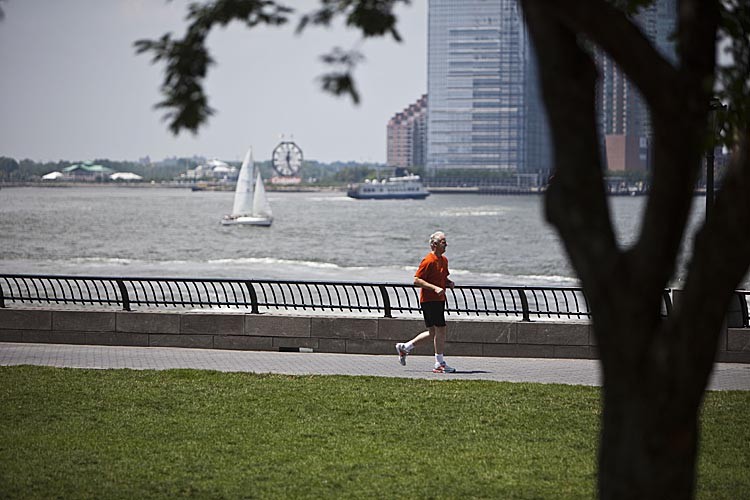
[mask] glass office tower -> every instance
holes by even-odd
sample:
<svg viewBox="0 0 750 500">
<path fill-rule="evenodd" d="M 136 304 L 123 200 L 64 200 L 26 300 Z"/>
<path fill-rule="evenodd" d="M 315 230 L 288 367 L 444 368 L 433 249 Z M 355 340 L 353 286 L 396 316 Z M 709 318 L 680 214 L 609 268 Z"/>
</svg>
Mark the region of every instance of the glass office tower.
<svg viewBox="0 0 750 500">
<path fill-rule="evenodd" d="M 440 169 L 484 170 L 514 172 L 538 172 L 549 170 L 549 140 L 536 78 L 536 68 L 520 7 L 515 0 L 430 0 L 428 18 L 428 118 L 427 171 L 433 175 Z"/>
</svg>

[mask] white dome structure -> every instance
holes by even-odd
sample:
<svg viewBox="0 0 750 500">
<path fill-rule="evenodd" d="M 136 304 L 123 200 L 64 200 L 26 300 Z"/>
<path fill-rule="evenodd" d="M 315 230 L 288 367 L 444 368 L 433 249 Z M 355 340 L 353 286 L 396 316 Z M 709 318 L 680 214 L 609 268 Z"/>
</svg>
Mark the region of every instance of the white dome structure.
<svg viewBox="0 0 750 500">
<path fill-rule="evenodd" d="M 143 179 L 140 175 L 134 173 L 128 172 L 117 172 L 110 175 L 109 178 L 116 181 L 118 180 L 127 181 L 139 181 Z"/>
</svg>

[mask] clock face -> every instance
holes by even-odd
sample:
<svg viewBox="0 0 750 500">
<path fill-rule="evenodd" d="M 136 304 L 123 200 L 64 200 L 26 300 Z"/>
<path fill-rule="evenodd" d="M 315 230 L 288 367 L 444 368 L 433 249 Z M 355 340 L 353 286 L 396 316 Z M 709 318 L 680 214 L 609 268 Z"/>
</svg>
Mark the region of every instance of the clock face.
<svg viewBox="0 0 750 500">
<path fill-rule="evenodd" d="M 273 167 L 279 175 L 287 177 L 297 175 L 302 164 L 303 157 L 301 149 L 293 142 L 281 142 L 274 150 L 272 156 L 272 161 Z"/>
</svg>

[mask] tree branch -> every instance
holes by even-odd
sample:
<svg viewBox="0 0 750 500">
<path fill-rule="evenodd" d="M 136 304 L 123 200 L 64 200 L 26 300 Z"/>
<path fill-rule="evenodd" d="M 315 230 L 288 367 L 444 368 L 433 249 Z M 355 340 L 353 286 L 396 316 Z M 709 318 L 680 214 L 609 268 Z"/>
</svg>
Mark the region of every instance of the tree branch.
<svg viewBox="0 0 750 500">
<path fill-rule="evenodd" d="M 705 41 L 713 20 L 714 33 L 718 19 L 718 8 L 705 4 L 714 3 L 691 0 L 683 2 L 680 32 L 684 34 L 697 29 L 696 40 L 682 43 L 684 50 L 696 51 L 700 47 L 700 56 L 692 56 L 687 67 L 674 68 L 653 46 L 646 37 L 624 12 L 607 2 L 596 0 L 582 0 L 573 3 L 555 0 L 553 9 L 571 30 L 585 34 L 591 41 L 604 50 L 640 90 L 650 107 L 653 127 L 652 160 L 653 165 L 651 189 L 640 237 L 625 257 L 632 265 L 634 279 L 642 281 L 639 287 L 649 292 L 654 315 L 658 314 L 659 296 L 657 292 L 665 287 L 674 272 L 674 264 L 683 237 L 700 160 L 708 98 L 703 86 L 704 81 L 711 78 L 714 63 L 705 53 L 705 45 L 714 46 Z M 696 13 L 707 16 L 709 29 L 695 22 Z"/>
<path fill-rule="evenodd" d="M 678 30 L 677 34 L 678 50 L 681 59 L 680 70 L 681 75 L 688 85 L 697 87 L 691 92 L 710 96 L 713 91 L 714 73 L 716 65 L 716 44 L 720 15 L 719 1 L 697 0 L 682 0 L 678 5 Z M 705 111 L 705 102 L 695 103 L 689 102 L 682 105 L 697 106 L 690 111 L 696 112 Z"/>
<path fill-rule="evenodd" d="M 365 37 L 376 37 L 390 34 L 396 41 L 401 42 L 401 37 L 396 28 L 397 19 L 393 12 L 395 5 L 399 3 L 409 4 L 411 0 L 321 0 L 321 7 L 301 18 L 297 28 L 298 33 L 304 30 L 308 24 L 330 26 L 331 22 L 339 15 L 344 17 L 347 26 L 360 29 Z"/>
<path fill-rule="evenodd" d="M 718 10 L 715 3 L 702 0 L 686 0 L 681 3 L 678 31 L 682 40 L 680 45 L 679 86 L 664 85 L 664 92 L 671 92 L 673 103 L 665 108 L 652 108 L 652 182 L 640 236 L 633 250 L 634 267 L 641 278 L 645 289 L 652 290 L 664 288 L 673 274 L 688 218 L 694 190 L 706 143 L 707 118 L 715 65 L 715 35 L 718 24 Z"/>
<path fill-rule="evenodd" d="M 595 100 L 596 69 L 590 56 L 579 46 L 575 33 L 550 11 L 548 2 L 541 0 L 523 0 L 522 4 L 539 62 L 540 80 L 554 145 L 556 170 L 546 195 L 546 217 L 559 231 L 571 261 L 591 302 L 608 299 L 612 282 L 618 282 L 618 275 L 625 272 L 612 227 L 605 195 L 596 123 Z M 601 310 L 596 304 L 592 304 L 592 310 Z"/>
<path fill-rule="evenodd" d="M 746 131 L 727 172 L 710 216 L 696 236 L 691 260 L 689 264 L 686 283 L 677 306 L 679 313 L 676 317 L 682 326 L 675 329 L 683 338 L 676 338 L 676 344 L 683 346 L 685 357 L 698 362 L 691 365 L 690 370 L 701 370 L 695 374 L 705 378 L 701 387 L 706 387 L 717 347 L 718 328 L 726 314 L 732 294 L 750 268 L 750 134 Z"/>
<path fill-rule="evenodd" d="M 678 74 L 676 69 L 660 54 L 637 26 L 627 17 L 626 13 L 606 1 L 596 0 L 578 0 L 574 2 L 555 0 L 553 4 L 555 10 L 566 25 L 572 30 L 583 34 L 608 54 L 628 76 L 631 81 L 637 86 L 652 109 L 674 109 L 680 105 L 671 89 L 678 87 Z M 600 21 L 606 19 L 606 24 Z"/>
<path fill-rule="evenodd" d="M 207 37 L 214 24 L 225 25 L 234 20 L 243 21 L 249 28 L 259 24 L 278 25 L 287 23 L 287 15 L 293 10 L 269 0 L 216 0 L 208 4 L 191 4 L 188 17 L 191 22 L 183 39 L 174 40 L 168 34 L 157 40 L 139 40 L 134 43 L 138 53 L 154 52 L 152 62 L 164 60 L 166 64 L 165 75 L 161 88 L 161 92 L 165 98 L 155 106 L 167 109 L 165 120 L 169 121 L 169 128 L 176 135 L 184 128 L 195 133 L 214 111 L 208 104 L 208 99 L 203 90 L 203 84 L 209 67 L 214 62 L 205 46 Z"/>
</svg>

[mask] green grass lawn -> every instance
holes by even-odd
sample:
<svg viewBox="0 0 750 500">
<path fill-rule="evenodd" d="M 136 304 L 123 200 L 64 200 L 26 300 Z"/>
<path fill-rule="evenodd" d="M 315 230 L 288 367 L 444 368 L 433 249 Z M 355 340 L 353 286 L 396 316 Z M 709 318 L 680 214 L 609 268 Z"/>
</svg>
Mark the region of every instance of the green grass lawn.
<svg viewBox="0 0 750 500">
<path fill-rule="evenodd" d="M 0 376 L 0 498 L 396 498 L 592 498 L 595 493 L 595 468 L 600 389 L 574 386 L 466 381 L 439 381 L 327 376 L 293 377 L 184 370 L 154 371 L 60 369 L 41 367 L 1 367 Z M 702 453 L 700 463 L 699 498 L 747 498 L 750 491 L 750 392 L 709 393 L 704 409 Z"/>
</svg>

